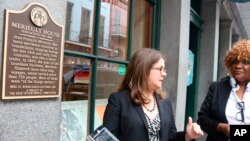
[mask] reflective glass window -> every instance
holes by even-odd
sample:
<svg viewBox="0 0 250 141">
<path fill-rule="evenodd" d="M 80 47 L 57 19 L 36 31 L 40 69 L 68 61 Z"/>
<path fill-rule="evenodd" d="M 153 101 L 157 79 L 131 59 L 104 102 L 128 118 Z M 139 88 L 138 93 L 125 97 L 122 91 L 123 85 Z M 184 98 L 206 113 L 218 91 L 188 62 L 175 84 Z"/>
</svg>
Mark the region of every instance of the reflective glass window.
<svg viewBox="0 0 250 141">
<path fill-rule="evenodd" d="M 99 35 L 98 54 L 99 56 L 103 56 L 114 59 L 125 60 L 127 59 L 127 48 L 128 36 L 127 32 L 128 28 L 128 1 L 126 0 L 102 0 L 101 4 L 101 8 L 99 24 Z"/>
</svg>

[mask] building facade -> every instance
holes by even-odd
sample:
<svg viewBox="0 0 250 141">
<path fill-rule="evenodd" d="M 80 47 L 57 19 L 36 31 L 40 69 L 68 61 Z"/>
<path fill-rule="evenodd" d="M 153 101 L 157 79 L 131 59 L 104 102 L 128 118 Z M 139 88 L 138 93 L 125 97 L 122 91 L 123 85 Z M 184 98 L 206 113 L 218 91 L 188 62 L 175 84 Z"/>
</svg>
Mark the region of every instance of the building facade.
<svg viewBox="0 0 250 141">
<path fill-rule="evenodd" d="M 166 66 L 168 75 L 164 83 L 164 88 L 173 102 L 173 106 L 175 113 L 176 125 L 178 130 L 184 130 L 187 117 L 191 116 L 196 120 L 198 111 L 205 97 L 210 83 L 219 79 L 228 74 L 223 64 L 224 55 L 234 42 L 242 38 L 248 38 L 243 26 L 241 18 L 237 15 L 237 4 L 229 0 L 108 0 L 56 0 L 52 1 L 44 0 L 22 0 L 24 1 L 10 0 L 6 1 L 0 0 L 0 39 L 1 59 L 3 55 L 5 34 L 4 35 L 5 25 L 5 9 L 17 11 L 24 9 L 29 4 L 35 2 L 47 8 L 51 16 L 56 22 L 64 27 L 63 45 L 62 46 L 63 50 L 62 75 L 61 90 L 58 98 L 19 99 L 5 100 L 0 100 L 0 141 L 16 141 L 20 140 L 41 141 L 47 140 L 51 141 L 66 140 L 72 141 L 79 140 L 85 140 L 87 134 L 102 124 L 102 119 L 108 97 L 113 92 L 117 91 L 120 83 L 126 72 L 126 66 L 131 56 L 137 49 L 144 48 L 153 48 L 161 51 L 167 57 Z"/>
</svg>

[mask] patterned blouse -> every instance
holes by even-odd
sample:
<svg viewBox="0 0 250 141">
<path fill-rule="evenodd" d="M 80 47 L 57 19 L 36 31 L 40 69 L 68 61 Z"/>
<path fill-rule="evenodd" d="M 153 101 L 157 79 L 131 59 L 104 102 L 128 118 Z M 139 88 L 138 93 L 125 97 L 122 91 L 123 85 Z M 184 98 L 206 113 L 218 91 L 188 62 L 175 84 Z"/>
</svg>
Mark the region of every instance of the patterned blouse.
<svg viewBox="0 0 250 141">
<path fill-rule="evenodd" d="M 161 126 L 160 125 L 160 117 L 158 112 L 157 114 L 153 120 L 149 120 L 151 119 L 146 115 L 148 114 L 145 114 L 148 124 L 148 129 L 149 141 L 159 141 L 160 139 L 159 134 Z"/>
</svg>

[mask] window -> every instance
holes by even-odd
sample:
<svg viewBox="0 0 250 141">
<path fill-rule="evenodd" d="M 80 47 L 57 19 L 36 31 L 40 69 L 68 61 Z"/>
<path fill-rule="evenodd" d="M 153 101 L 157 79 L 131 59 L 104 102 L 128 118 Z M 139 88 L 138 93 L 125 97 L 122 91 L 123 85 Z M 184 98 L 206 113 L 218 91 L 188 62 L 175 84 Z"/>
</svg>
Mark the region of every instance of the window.
<svg viewBox="0 0 250 141">
<path fill-rule="evenodd" d="M 136 50 L 143 47 L 151 47 L 152 15 L 152 5 L 145 0 L 141 1 L 134 1 L 134 15 L 132 15 L 134 23 L 130 27 L 133 26 L 133 31 L 129 32 L 129 10 L 130 0 L 101 0 L 101 2 L 93 0 L 83 0 L 79 1 L 73 0 L 68 0 L 66 21 L 65 32 L 63 77 L 62 110 L 62 119 L 66 129 L 70 124 L 68 119 L 73 118 L 79 118 L 82 131 L 78 134 L 85 140 L 88 129 L 90 131 L 102 124 L 102 118 L 109 95 L 117 90 L 125 74 L 126 69 L 126 65 L 128 62 L 128 54 L 132 54 Z M 129 41 L 128 35 L 132 35 L 131 41 Z M 76 115 L 72 114 L 70 111 L 78 114 Z M 85 114 L 81 114 L 84 110 Z M 91 116 L 95 114 L 95 118 Z M 99 19 L 94 22 L 99 16 Z M 98 34 L 96 31 L 98 27 Z"/>
<path fill-rule="evenodd" d="M 108 48 L 108 44 L 106 43 L 104 47 L 104 42 L 106 41 L 107 42 L 108 41 L 108 37 L 106 38 L 104 38 L 104 33 L 105 21 L 105 17 L 104 16 L 100 16 L 99 29 L 99 33 L 98 37 L 99 35 L 99 40 L 98 45 L 101 47 Z"/>
<path fill-rule="evenodd" d="M 83 7 L 82 9 L 81 20 L 80 36 L 78 37 L 80 37 L 79 41 L 84 44 L 91 45 L 90 27 L 90 15 L 91 17 L 90 13 L 91 14 L 90 10 L 87 9 Z"/>
<path fill-rule="evenodd" d="M 67 8 L 66 15 L 66 19 L 65 34 L 65 39 L 68 40 L 69 39 L 71 24 L 71 17 L 73 4 L 71 2 L 67 2 Z"/>
<path fill-rule="evenodd" d="M 113 59 L 126 60 L 127 58 L 127 49 L 128 37 L 127 33 L 128 27 L 128 4 L 126 3 L 121 3 L 120 1 L 116 0 L 103 0 L 101 3 L 101 11 L 100 25 L 104 25 L 104 28 L 99 31 L 99 43 L 103 41 L 103 47 L 99 45 L 99 49 L 98 51 L 100 56 L 108 57 L 109 58 Z M 102 33 L 103 37 L 104 38 L 100 38 L 100 37 Z M 105 17 L 105 20 L 103 20 L 103 17 Z"/>
</svg>

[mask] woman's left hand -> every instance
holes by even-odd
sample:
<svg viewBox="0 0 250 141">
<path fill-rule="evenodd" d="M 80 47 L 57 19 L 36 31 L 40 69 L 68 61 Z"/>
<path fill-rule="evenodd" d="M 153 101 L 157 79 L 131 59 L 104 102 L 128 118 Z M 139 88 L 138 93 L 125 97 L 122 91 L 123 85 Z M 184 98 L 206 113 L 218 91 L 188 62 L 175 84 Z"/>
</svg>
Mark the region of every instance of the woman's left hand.
<svg viewBox="0 0 250 141">
<path fill-rule="evenodd" d="M 189 141 L 193 139 L 196 139 L 204 135 L 204 134 L 200 127 L 197 123 L 193 123 L 192 120 L 191 116 L 190 118 L 189 116 L 187 127 L 186 125 L 186 129 L 185 140 L 188 141 Z"/>
</svg>

